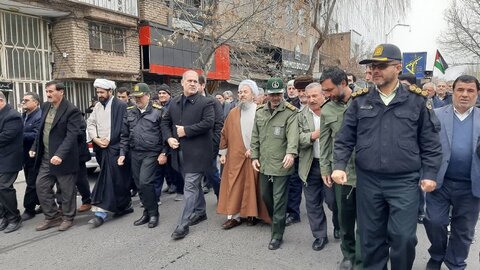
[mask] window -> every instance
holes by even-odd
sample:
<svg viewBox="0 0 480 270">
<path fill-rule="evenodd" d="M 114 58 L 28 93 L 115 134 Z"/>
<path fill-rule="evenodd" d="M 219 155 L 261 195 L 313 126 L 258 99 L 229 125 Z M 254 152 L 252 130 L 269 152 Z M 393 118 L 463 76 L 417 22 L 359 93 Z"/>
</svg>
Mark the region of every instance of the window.
<svg viewBox="0 0 480 270">
<path fill-rule="evenodd" d="M 126 32 L 124 28 L 90 22 L 89 25 L 89 41 L 90 49 L 121 53 L 125 53 L 125 46 Z"/>
</svg>

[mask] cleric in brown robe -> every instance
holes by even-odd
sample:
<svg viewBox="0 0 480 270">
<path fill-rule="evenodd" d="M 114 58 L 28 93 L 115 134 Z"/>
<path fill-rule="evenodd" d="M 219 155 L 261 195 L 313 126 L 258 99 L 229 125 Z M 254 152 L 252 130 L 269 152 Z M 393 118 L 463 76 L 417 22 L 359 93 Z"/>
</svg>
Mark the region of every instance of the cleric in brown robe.
<svg viewBox="0 0 480 270">
<path fill-rule="evenodd" d="M 221 227 L 225 229 L 230 229 L 241 224 L 241 218 L 247 218 L 247 225 L 255 225 L 257 221 L 257 217 L 268 223 L 272 222 L 271 221 L 266 208 L 261 198 L 258 182 L 258 173 L 253 168 L 251 164 L 250 153 L 250 143 L 256 109 L 255 98 L 258 94 L 258 88 L 255 82 L 250 80 L 244 80 L 239 85 L 238 91 L 239 101 L 238 106 L 231 110 L 227 117 L 221 134 L 220 151 L 221 156 L 220 161 L 224 166 L 220 188 L 219 199 L 217 209 L 217 213 L 227 215 L 227 220 Z"/>
</svg>

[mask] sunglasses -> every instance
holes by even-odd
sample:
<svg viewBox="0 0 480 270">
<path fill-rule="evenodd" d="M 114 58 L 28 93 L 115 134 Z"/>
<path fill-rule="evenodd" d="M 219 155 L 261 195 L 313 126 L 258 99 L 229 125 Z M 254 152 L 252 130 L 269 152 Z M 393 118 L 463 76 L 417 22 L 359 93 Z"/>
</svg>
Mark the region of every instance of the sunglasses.
<svg viewBox="0 0 480 270">
<path fill-rule="evenodd" d="M 380 63 L 372 63 L 367 66 L 370 67 L 373 71 L 376 68 L 383 70 L 389 67 L 390 66 L 394 66 L 400 64 L 396 62 L 382 62 Z"/>
</svg>

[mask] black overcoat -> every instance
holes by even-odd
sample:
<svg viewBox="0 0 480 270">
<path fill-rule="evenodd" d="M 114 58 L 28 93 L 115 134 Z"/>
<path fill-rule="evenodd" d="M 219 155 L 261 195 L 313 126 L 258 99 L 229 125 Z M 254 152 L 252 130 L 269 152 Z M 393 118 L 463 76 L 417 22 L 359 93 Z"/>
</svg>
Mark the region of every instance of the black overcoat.
<svg viewBox="0 0 480 270">
<path fill-rule="evenodd" d="M 162 131 L 165 141 L 172 137 L 177 139 L 180 143 L 179 149 L 170 149 L 172 156 L 172 165 L 175 170 L 184 173 L 204 173 L 212 170 L 213 148 L 214 150 L 213 139 L 213 130 L 215 119 L 213 100 L 197 93 L 197 94 L 184 98 L 184 95 L 177 96 L 172 101 L 162 120 Z M 182 138 L 178 138 L 176 125 L 184 126 L 185 130 L 186 136 Z"/>
</svg>

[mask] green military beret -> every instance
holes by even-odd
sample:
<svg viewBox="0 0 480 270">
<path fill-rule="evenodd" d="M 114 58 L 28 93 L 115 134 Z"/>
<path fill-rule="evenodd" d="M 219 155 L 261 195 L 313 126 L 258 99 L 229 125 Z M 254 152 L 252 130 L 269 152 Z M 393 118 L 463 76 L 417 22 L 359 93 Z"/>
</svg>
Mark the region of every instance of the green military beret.
<svg viewBox="0 0 480 270">
<path fill-rule="evenodd" d="M 272 78 L 267 81 L 266 88 L 265 87 L 267 94 L 271 94 L 282 93 L 284 92 L 282 79 L 278 78 Z"/>
</svg>

